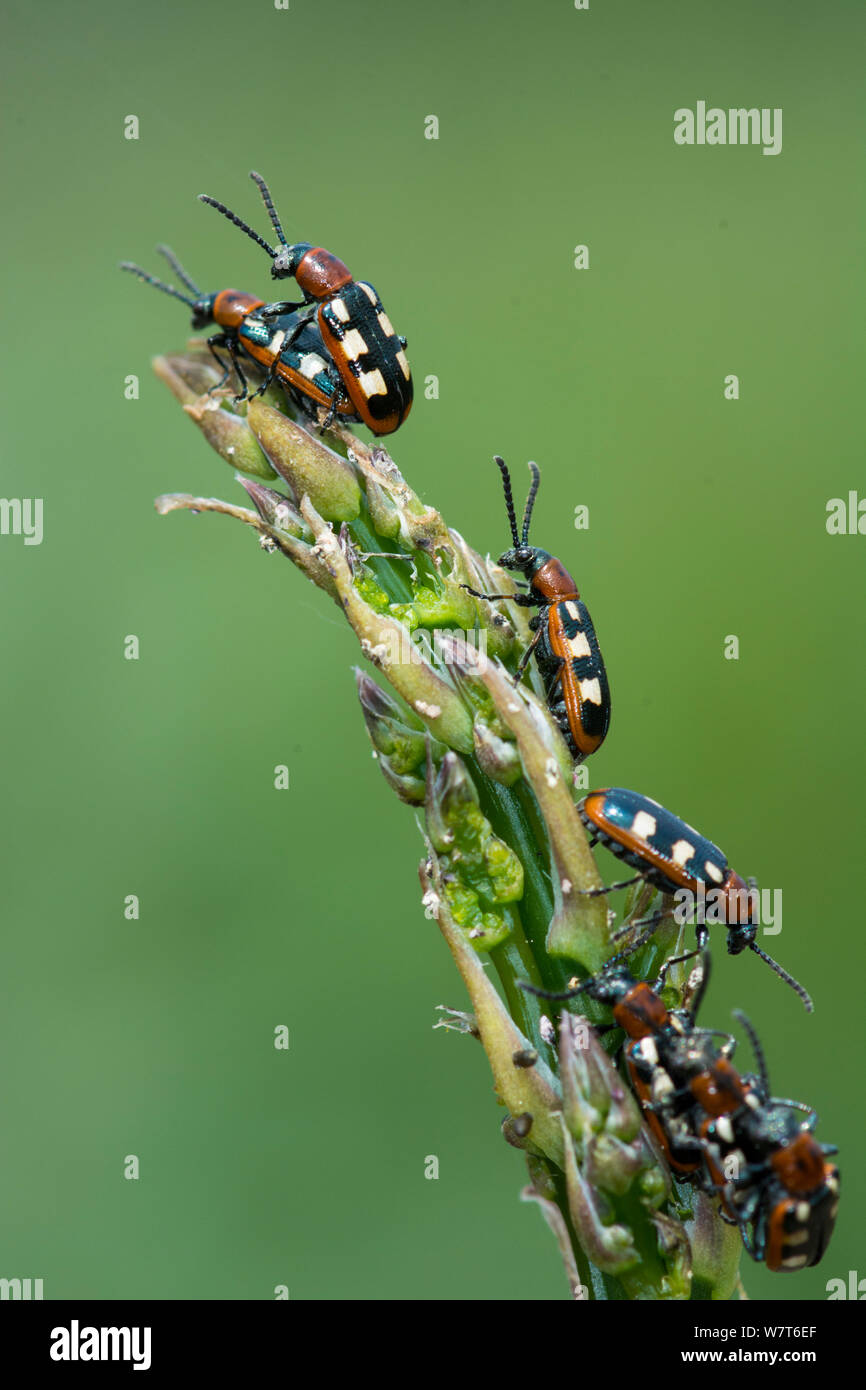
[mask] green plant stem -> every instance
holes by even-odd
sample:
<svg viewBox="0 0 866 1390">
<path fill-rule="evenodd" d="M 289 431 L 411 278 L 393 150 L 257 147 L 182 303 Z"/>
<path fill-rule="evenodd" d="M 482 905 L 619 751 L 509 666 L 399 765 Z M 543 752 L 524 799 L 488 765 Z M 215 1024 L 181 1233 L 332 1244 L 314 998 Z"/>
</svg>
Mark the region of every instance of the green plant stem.
<svg viewBox="0 0 866 1390">
<path fill-rule="evenodd" d="M 365 562 L 377 581 L 394 603 L 411 603 L 413 596 L 410 578 L 411 564 L 417 560 L 408 551 L 406 564 L 380 555 L 381 550 L 397 551 L 400 547 L 398 542 L 386 542 L 374 531 L 368 505 L 362 499 L 362 509 L 359 517 L 348 525 L 354 542 L 359 549 L 370 556 Z"/>
<path fill-rule="evenodd" d="M 268 536 L 330 597 L 339 599 L 366 652 L 413 712 L 405 717 L 384 692 L 368 689 L 361 703 L 388 782 L 404 801 L 426 805 L 431 860 L 421 868 L 425 891 L 440 907 L 439 921 L 470 994 L 501 1099 L 516 1116 L 532 1116 L 529 1126 L 505 1128 L 510 1142 L 527 1150 L 534 1188 L 566 1256 L 566 1232 L 575 1260 L 565 1259 L 569 1279 L 578 1276 L 590 1299 L 687 1297 L 689 1269 L 682 1276 L 685 1234 L 663 1207 L 666 1181 L 639 1135 L 639 1113 L 593 1038 L 590 1062 L 579 1059 L 585 1044 L 565 1021 L 553 1039 L 559 1008 L 519 987 L 525 981 L 555 992 L 565 990 L 572 975 L 589 973 L 582 961 L 548 954 L 548 934 L 553 950 L 583 949 L 601 960 L 602 911 L 579 912 L 566 898 L 598 880 L 568 793 L 555 779 L 570 777 L 554 728 L 539 733 L 524 714 L 512 721 L 499 685 L 508 686 L 498 667 L 481 680 L 457 650 L 463 643 L 442 644 L 453 656 L 413 651 L 411 660 L 389 654 L 388 643 L 402 629 L 473 626 L 475 606 L 456 586 L 461 575 L 472 575 L 480 588 L 500 591 L 491 566 L 449 531 L 435 509 L 423 506 L 382 451 L 343 435 L 333 443 L 352 460 L 344 467 L 310 430 L 283 427 L 278 412 L 250 409 L 251 429 L 240 415 L 215 432 L 212 411 L 192 416 L 223 459 L 262 478 L 263 447 L 298 500 L 283 527 L 281 495 L 263 484 L 249 492 L 262 516 L 207 498 L 205 510 L 226 512 Z M 527 640 L 525 616 L 515 609 L 507 630 L 484 615 L 508 670 L 518 662 L 513 630 Z M 694 1298 L 711 1297 L 713 1275 L 724 1278 L 725 1254 L 716 1237 L 707 1242 Z M 191 363 L 189 381 L 174 358 L 167 382 L 181 401 L 202 389 L 201 364 Z M 676 931 L 664 929 L 634 964 L 647 968 L 665 954 Z M 485 974 L 479 917 L 495 932 L 489 958 L 500 988 Z M 585 996 L 570 1007 L 592 1023 L 608 1011 Z M 536 669 L 527 678 L 539 698 L 532 719 L 544 722 L 544 695 Z M 538 1053 L 535 1072 L 522 1072 L 523 1037 Z M 364 574 L 341 543 L 343 525 L 363 560 Z M 190 506 L 196 498 L 165 498 L 161 511 Z M 400 530 L 390 537 L 377 534 L 369 501 L 386 530 Z M 585 917 L 597 935 L 570 929 Z M 551 748 L 555 777 L 542 781 Z M 620 1271 L 619 1278 L 603 1273 L 590 1261 Z M 460 902 L 459 926 L 446 906 Z M 440 868 L 448 859 L 448 884 Z"/>
<path fill-rule="evenodd" d="M 525 1036 L 538 1048 L 544 1045 L 540 1032 L 540 1020 L 543 1011 L 538 997 L 520 988 L 516 982 L 521 978 L 535 983 L 539 983 L 538 970 L 519 923 L 508 940 L 490 952 L 490 956 L 499 977 L 505 999 L 512 1017 Z M 550 1048 L 549 1061 L 554 1064 L 553 1052 Z"/>
</svg>

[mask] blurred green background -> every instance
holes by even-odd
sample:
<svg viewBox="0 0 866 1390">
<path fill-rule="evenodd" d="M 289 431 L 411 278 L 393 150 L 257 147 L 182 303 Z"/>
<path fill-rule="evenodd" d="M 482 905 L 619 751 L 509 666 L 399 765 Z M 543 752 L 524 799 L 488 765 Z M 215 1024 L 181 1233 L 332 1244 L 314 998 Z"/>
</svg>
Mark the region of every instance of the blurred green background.
<svg viewBox="0 0 866 1390">
<path fill-rule="evenodd" d="M 776 1091 L 816 1105 L 821 1136 L 842 1146 L 841 1224 L 821 1267 L 787 1279 L 743 1262 L 754 1298 L 824 1298 L 826 1280 L 858 1268 L 862 1215 L 862 844 L 863 538 L 827 536 L 825 502 L 862 486 L 862 5 L 794 2 L 569 4 L 292 0 L 290 5 L 158 1 L 132 10 L 105 3 L 8 6 L 5 40 L 4 497 L 44 497 L 44 544 L 2 537 L 3 866 L 1 1276 L 43 1277 L 46 1297 L 268 1298 L 284 1283 L 293 1298 L 564 1298 L 556 1247 L 534 1208 L 518 1204 L 523 1160 L 503 1143 L 485 1058 L 473 1041 L 431 1030 L 435 1004 L 466 1002 L 443 942 L 418 905 L 418 830 L 376 772 L 353 693 L 354 641 L 324 597 L 221 518 L 156 517 L 151 498 L 168 489 L 239 496 L 240 489 L 149 372 L 150 356 L 185 342 L 186 311 L 116 272 L 123 257 L 159 270 L 154 243 L 169 240 L 203 286 L 269 290 L 265 257 L 194 197 L 207 190 L 265 227 L 247 170 L 266 173 L 290 235 L 326 245 L 377 286 L 408 348 L 417 385 L 436 373 L 441 399 L 417 403 L 392 449 L 409 480 L 477 546 L 499 552 L 507 538 L 492 452 L 543 466 L 535 536 L 575 572 L 602 641 L 613 691 L 613 731 L 589 769 L 593 785 L 625 784 L 657 797 L 723 845 L 737 869 L 784 893 L 784 931 L 765 943 L 815 994 L 814 1017 L 756 959 L 718 955 L 704 1021 L 723 1028 L 739 1005 L 761 1029 Z M 696 103 L 784 108 L 783 153 L 674 146 L 673 110 Z M 273 766 L 290 765 L 290 791 L 273 790 Z M 740 375 L 740 401 L 723 399 L 725 374 Z M 590 245 L 590 270 L 572 268 L 575 244 Z M 141 376 L 140 400 L 123 399 L 126 373 Z M 140 1181 L 123 1180 L 125 1155 L 140 1156 Z M 141 660 L 123 660 L 125 635 L 140 637 Z M 128 893 L 141 895 L 141 920 L 123 918 Z M 590 530 L 573 529 L 575 505 L 590 506 Z M 271 1045 L 279 1023 L 291 1029 L 288 1054 Z M 723 660 L 724 637 L 739 636 L 740 660 Z M 424 1180 L 425 1155 L 439 1156 L 440 1180 Z M 140 140 L 123 139 L 126 115 L 140 117 Z M 439 141 L 423 138 L 428 114 L 440 118 Z"/>
</svg>

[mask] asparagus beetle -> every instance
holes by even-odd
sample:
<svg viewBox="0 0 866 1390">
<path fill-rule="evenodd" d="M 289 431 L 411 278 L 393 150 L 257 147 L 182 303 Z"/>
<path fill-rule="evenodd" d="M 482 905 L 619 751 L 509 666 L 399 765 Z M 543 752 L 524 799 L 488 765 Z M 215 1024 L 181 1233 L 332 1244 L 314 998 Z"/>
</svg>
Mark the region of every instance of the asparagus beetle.
<svg viewBox="0 0 866 1390">
<path fill-rule="evenodd" d="M 520 661 L 514 680 L 518 684 L 533 653 L 545 686 L 548 705 L 576 762 L 581 762 L 601 746 L 610 724 L 610 694 L 605 667 L 589 611 L 581 599 L 575 581 L 558 559 L 543 549 L 528 545 L 530 519 L 540 483 L 540 471 L 534 462 L 528 463 L 532 479 L 519 534 L 509 472 L 503 458 L 494 456 L 502 476 L 513 547 L 500 556 L 498 563 L 504 568 L 524 574 L 529 584 L 529 594 L 484 594 L 464 584 L 469 593 L 486 600 L 508 600 L 520 606 L 539 608 L 528 624 L 536 634 Z"/>
<path fill-rule="evenodd" d="M 638 871 L 636 877 L 599 889 L 585 890 L 591 896 L 615 891 L 643 878 L 667 894 L 682 891 L 709 902 L 727 927 L 727 951 L 735 956 L 748 948 L 768 964 L 798 994 L 809 1012 L 814 1006 L 806 990 L 755 942 L 758 924 L 757 894 L 755 880 L 744 881 L 730 866 L 722 851 L 688 824 L 650 798 L 623 788 L 606 788 L 591 792 L 579 802 L 577 808 L 593 844 L 597 841 Z M 630 933 L 640 926 L 645 929 L 624 952 L 629 955 L 647 940 L 656 926 L 670 912 L 663 910 L 629 926 Z M 697 944 L 702 948 L 709 936 L 706 920 L 696 919 Z"/>
</svg>

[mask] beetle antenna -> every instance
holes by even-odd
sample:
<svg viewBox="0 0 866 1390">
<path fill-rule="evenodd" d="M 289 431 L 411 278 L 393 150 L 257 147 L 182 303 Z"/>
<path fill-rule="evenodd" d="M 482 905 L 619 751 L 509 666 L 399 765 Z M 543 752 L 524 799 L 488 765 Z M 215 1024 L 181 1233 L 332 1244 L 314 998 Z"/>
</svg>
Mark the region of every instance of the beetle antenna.
<svg viewBox="0 0 866 1390">
<path fill-rule="evenodd" d="M 133 274 L 146 283 L 187 304 L 191 309 L 195 309 L 195 301 L 160 279 L 150 274 L 135 263 L 127 262 L 120 262 L 120 268 Z"/>
<path fill-rule="evenodd" d="M 274 249 L 245 222 L 222 203 L 211 196 L 202 194 L 198 196 L 199 200 L 213 207 L 247 235 L 258 245 L 265 250 L 269 257 L 273 260 L 276 254 Z"/>
<path fill-rule="evenodd" d="M 525 548 L 528 544 L 528 537 L 532 511 L 540 483 L 540 472 L 536 463 L 530 461 L 528 465 L 532 476 L 532 480 L 524 513 L 522 531 L 522 544 Z"/>
<path fill-rule="evenodd" d="M 285 235 L 268 186 L 264 178 L 255 171 L 250 171 L 250 177 L 258 187 L 273 227 L 281 244 L 285 246 L 289 244 Z"/>
<path fill-rule="evenodd" d="M 175 254 L 168 245 L 160 244 L 156 249 L 167 261 L 182 282 L 196 297 L 200 297 L 202 292 L 182 266 Z"/>
<path fill-rule="evenodd" d="M 515 549 L 520 548 L 520 542 L 517 527 L 516 517 L 509 471 L 505 462 L 499 455 L 493 457 L 500 470 L 503 481 L 506 506 Z"/>
<path fill-rule="evenodd" d="M 747 1035 L 759 1070 L 761 1083 L 767 1099 L 771 1094 L 768 1070 L 764 1051 L 755 1029 L 750 1020 L 742 1010 L 735 1009 L 732 1014 L 740 1023 Z"/>
<path fill-rule="evenodd" d="M 796 992 L 803 1002 L 807 1011 L 811 1013 L 815 1007 L 810 996 L 803 986 L 754 942 L 750 942 L 750 949 L 769 965 L 774 972 L 778 975 Z"/>
<path fill-rule="evenodd" d="M 546 990 L 527 981 L 521 980 L 516 981 L 519 988 L 536 996 L 550 1001 L 568 1001 L 586 990 L 593 983 L 593 977 L 591 976 L 568 990 L 559 992 Z"/>
</svg>

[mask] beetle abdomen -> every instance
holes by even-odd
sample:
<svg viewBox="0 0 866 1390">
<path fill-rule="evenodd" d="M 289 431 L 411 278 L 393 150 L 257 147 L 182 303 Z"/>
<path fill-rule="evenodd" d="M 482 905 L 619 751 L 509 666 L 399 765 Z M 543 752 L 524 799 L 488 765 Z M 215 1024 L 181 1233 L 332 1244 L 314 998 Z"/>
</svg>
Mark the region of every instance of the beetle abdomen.
<svg viewBox="0 0 866 1390">
<path fill-rule="evenodd" d="M 592 621 L 585 604 L 580 599 L 568 599 L 548 608 L 546 635 L 550 651 L 557 664 L 547 693 L 551 709 L 564 732 L 575 756 L 582 758 L 596 751 L 603 741 L 609 728 L 611 705 L 607 675 Z M 561 691 L 561 700 L 553 702 L 557 685 Z"/>
<path fill-rule="evenodd" d="M 413 399 L 411 373 L 404 349 L 373 287 L 363 282 L 352 282 L 319 308 L 318 321 L 324 345 L 334 362 L 362 421 L 376 434 L 390 433 L 402 424 L 409 412 Z"/>
</svg>

